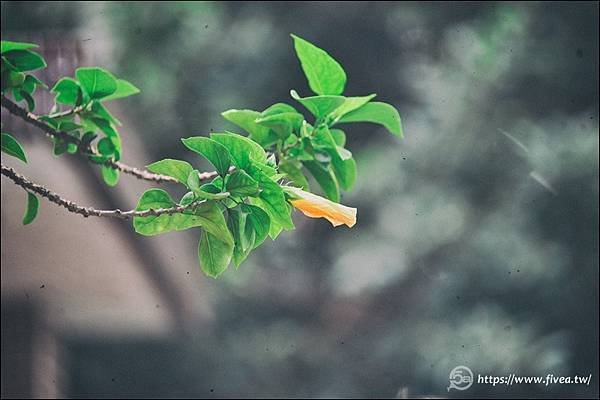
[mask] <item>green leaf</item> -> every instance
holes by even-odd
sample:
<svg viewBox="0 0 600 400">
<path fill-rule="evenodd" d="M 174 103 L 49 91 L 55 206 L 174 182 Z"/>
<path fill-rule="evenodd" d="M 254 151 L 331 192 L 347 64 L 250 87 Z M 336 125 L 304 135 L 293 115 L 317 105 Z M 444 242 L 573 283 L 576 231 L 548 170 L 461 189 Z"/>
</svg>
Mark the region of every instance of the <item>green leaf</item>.
<svg viewBox="0 0 600 400">
<path fill-rule="evenodd" d="M 231 174 L 226 182 L 227 191 L 231 193 L 231 195 L 244 197 L 247 196 L 255 196 L 258 194 L 259 190 L 258 182 L 250 176 L 243 170 L 237 170 Z"/>
<path fill-rule="evenodd" d="M 58 130 L 64 132 L 69 132 L 82 128 L 82 126 L 71 121 L 67 120 L 59 122 L 58 126 Z"/>
<path fill-rule="evenodd" d="M 191 191 L 190 191 L 186 193 L 182 197 L 179 203 L 180 205 L 185 206 L 189 205 L 195 200 L 195 196 L 193 192 Z"/>
<path fill-rule="evenodd" d="M 268 235 L 270 230 L 270 217 L 262 208 L 255 206 L 247 204 L 241 204 L 241 210 L 246 214 L 247 226 L 251 226 L 255 233 L 255 238 L 254 242 L 253 249 L 257 248 L 261 244 L 262 244 Z"/>
<path fill-rule="evenodd" d="M 263 111 L 260 115 L 261 117 L 265 117 L 278 114 L 287 113 L 298 113 L 298 111 L 292 106 L 288 104 L 284 103 L 275 103 Z"/>
<path fill-rule="evenodd" d="M 1 151 L 11 156 L 15 157 L 19 159 L 25 163 L 27 163 L 27 159 L 24 151 L 22 147 L 18 141 L 14 137 L 7 133 L 1 133 Z"/>
<path fill-rule="evenodd" d="M 282 113 L 265 116 L 261 116 L 260 118 L 256 119 L 256 123 L 272 129 L 281 139 L 286 139 L 294 131 L 298 131 L 305 117 L 301 114 L 296 112 L 289 112 L 287 113 Z"/>
<path fill-rule="evenodd" d="M 102 172 L 102 176 L 104 180 L 107 185 L 112 187 L 116 185 L 118 183 L 119 177 L 119 170 L 116 169 L 109 166 L 103 165 L 101 170 Z"/>
<path fill-rule="evenodd" d="M 222 178 L 218 177 L 219 180 L 214 180 L 213 182 L 204 184 L 201 187 L 200 185 L 200 189 L 201 191 L 210 193 L 215 194 L 223 193 L 222 190 Z M 217 182 L 218 184 L 220 186 L 217 186 Z"/>
<path fill-rule="evenodd" d="M 169 214 L 162 214 L 158 216 L 134 217 L 133 223 L 135 231 L 140 234 L 148 236 L 156 235 L 172 231 L 178 231 L 200 226 L 222 240 L 227 241 L 233 244 L 233 240 L 227 226 L 221 211 L 214 201 L 206 201 L 197 205 L 194 213 L 191 209 L 181 213 Z M 161 189 L 149 189 L 143 193 L 138 202 L 136 210 L 141 211 L 152 209 L 170 208 L 176 205 L 167 192 Z"/>
<path fill-rule="evenodd" d="M 219 174 L 223 176 L 228 172 L 231 164 L 230 153 L 227 148 L 217 141 L 216 141 L 211 138 L 203 137 L 197 136 L 199 137 L 191 137 L 182 139 L 183 144 L 191 150 L 205 157 L 216 169 Z"/>
<path fill-rule="evenodd" d="M 91 121 L 99 128 L 103 131 L 113 144 L 115 149 L 115 158 L 117 161 L 120 159 L 120 155 L 122 148 L 121 139 L 119 134 L 112 124 L 108 121 L 104 119 L 100 118 L 91 118 Z"/>
<path fill-rule="evenodd" d="M 353 97 L 347 97 L 344 102 L 341 106 L 334 110 L 331 117 L 334 120 L 343 116 L 344 115 L 361 107 L 367 103 L 376 96 L 376 94 L 372 94 L 367 96 Z"/>
<path fill-rule="evenodd" d="M 351 189 L 356 179 L 356 163 L 352 158 L 352 154 L 347 150 L 338 146 L 337 145 L 329 129 L 325 125 L 316 131 L 313 142 L 314 142 L 316 148 L 325 150 L 331 158 L 331 167 L 341 187 L 345 190 Z"/>
<path fill-rule="evenodd" d="M 25 100 L 27 103 L 27 107 L 29 110 L 29 112 L 33 112 L 34 109 L 35 111 L 35 101 L 31 95 L 24 90 L 19 90 L 18 92 L 20 98 Z M 15 98 L 16 100 L 16 95 Z"/>
<path fill-rule="evenodd" d="M 99 153 L 105 156 L 110 156 L 115 153 L 115 148 L 112 142 L 109 138 L 101 138 L 103 139 L 99 140 L 97 146 Z"/>
<path fill-rule="evenodd" d="M 346 141 L 346 137 L 345 132 L 339 129 L 330 129 L 330 132 L 337 146 L 341 146 L 342 147 L 345 145 Z"/>
<path fill-rule="evenodd" d="M 111 73 L 101 68 L 95 67 L 89 68 L 78 68 L 75 73 L 76 76 L 85 92 L 88 94 L 91 99 L 100 99 L 108 96 L 114 93 L 117 89 L 117 80 Z"/>
<path fill-rule="evenodd" d="M 18 42 L 8 41 L 2 40 L 1 43 L 1 47 L 0 54 L 4 54 L 6 52 L 14 50 L 25 50 L 38 47 L 38 45 L 32 43 Z"/>
<path fill-rule="evenodd" d="M 18 87 L 13 88 L 13 94 L 16 101 L 27 100 L 31 112 L 34 107 L 34 102 L 32 97 L 27 98 L 27 95 L 31 95 L 35 92 L 36 86 L 40 81 L 32 75 L 26 75 L 22 84 Z M 22 92 L 27 92 L 24 94 L 20 93 Z M 30 106 L 33 105 L 33 107 Z"/>
<path fill-rule="evenodd" d="M 246 229 L 247 221 L 247 214 L 236 210 L 230 210 L 229 213 L 228 224 L 229 228 L 232 233 L 234 241 L 233 260 L 237 268 L 246 259 L 253 247 L 256 234 L 252 226 L 248 227 L 251 229 Z"/>
<path fill-rule="evenodd" d="M 277 174 L 277 170 L 269 164 L 265 164 L 253 161 L 251 161 L 250 165 L 247 169 L 248 173 L 255 179 L 259 180 L 262 175 L 265 175 L 273 180 L 277 180 L 276 176 Z"/>
<path fill-rule="evenodd" d="M 251 198 L 249 199 L 252 204 L 260 207 L 269 215 L 271 222 L 270 231 L 269 233 L 272 238 L 276 237 L 281 229 L 289 230 L 294 228 L 291 216 L 291 210 L 288 205 L 282 188 L 275 182 L 265 174 L 259 174 L 259 186 L 261 190 L 258 198 Z"/>
<path fill-rule="evenodd" d="M 326 116 L 339 107 L 344 104 L 345 100 L 344 96 L 324 95 L 301 98 L 295 90 L 291 90 L 290 93 L 292 97 L 304 106 L 317 118 L 321 118 Z"/>
<path fill-rule="evenodd" d="M 140 93 L 139 89 L 131 83 L 123 79 L 116 79 L 116 90 L 111 94 L 103 98 L 102 101 L 108 101 L 122 98 L 126 97 Z"/>
<path fill-rule="evenodd" d="M 88 149 L 92 141 L 96 139 L 98 135 L 95 132 L 89 131 L 82 136 L 80 143 L 80 147 L 83 151 L 83 149 Z"/>
<path fill-rule="evenodd" d="M 250 138 L 265 148 L 279 140 L 277 134 L 269 128 L 256 123 L 255 120 L 261 117 L 261 113 L 251 110 L 243 110 L 231 109 L 220 114 L 227 120 L 240 127 L 249 133 Z"/>
<path fill-rule="evenodd" d="M 343 159 L 335 157 L 336 158 L 332 158 L 331 166 L 332 166 L 334 173 L 338 180 L 340 187 L 345 190 L 350 190 L 353 186 L 356 180 L 357 172 L 356 161 L 352 158 Z"/>
<path fill-rule="evenodd" d="M 89 154 L 88 157 L 88 159 L 92 162 L 96 164 L 103 164 L 108 160 L 111 158 L 107 156 L 98 155 L 94 154 Z"/>
<path fill-rule="evenodd" d="M 109 122 L 119 126 L 121 125 L 121 122 L 111 114 L 105 106 L 101 102 L 97 101 L 93 101 L 92 104 L 91 111 L 86 112 L 86 117 L 94 117 L 103 119 Z"/>
<path fill-rule="evenodd" d="M 164 214 L 159 216 L 134 217 L 133 222 L 134 228 L 137 233 L 148 236 L 155 235 L 175 230 L 182 227 L 188 228 L 194 226 L 198 226 L 192 223 L 194 216 L 189 214 Z M 161 189 L 149 189 L 142 194 L 136 207 L 136 211 L 144 211 L 150 209 L 162 209 L 174 207 L 176 205 L 167 192 Z"/>
<path fill-rule="evenodd" d="M 231 260 L 233 254 L 234 244 L 222 241 L 217 237 L 208 232 L 204 231 L 202 234 L 199 244 L 198 250 L 199 262 L 202 270 L 208 277 L 217 278 L 220 274 L 226 270 Z"/>
<path fill-rule="evenodd" d="M 68 77 L 66 77 L 59 80 L 50 91 L 56 93 L 55 102 L 57 103 L 75 106 L 80 95 L 80 91 L 81 89 L 79 83 L 73 79 Z"/>
<path fill-rule="evenodd" d="M 291 134 L 283 143 L 284 146 L 293 146 L 297 144 L 299 139 L 298 140 L 298 136 L 294 134 Z M 272 157 L 269 162 L 273 165 L 277 164 L 276 163 L 275 156 L 273 153 L 271 156 Z"/>
<path fill-rule="evenodd" d="M 57 137 L 53 137 L 53 153 L 55 156 L 59 156 L 63 154 L 68 151 L 68 142 L 67 142 L 62 139 Z"/>
<path fill-rule="evenodd" d="M 27 50 L 12 50 L 2 54 L 5 59 L 9 62 L 11 66 L 15 68 L 15 70 L 20 72 L 31 71 L 46 67 L 46 63 L 44 59 L 38 54 L 34 52 Z"/>
<path fill-rule="evenodd" d="M 340 64 L 326 52 L 307 41 L 297 36 L 292 34 L 296 52 L 310 87 L 313 92 L 320 95 L 338 95 L 343 93 L 346 82 L 346 75 Z"/>
<path fill-rule="evenodd" d="M 187 186 L 188 177 L 193 169 L 192 165 L 185 161 L 172 159 L 164 159 L 153 163 L 145 167 L 150 171 L 157 174 L 166 175 L 174 178 L 178 180 L 182 184 Z"/>
<path fill-rule="evenodd" d="M 204 199 L 211 199 L 215 200 L 222 199 L 229 197 L 230 193 L 226 192 L 221 192 L 219 191 L 215 193 L 211 191 L 205 191 L 199 177 L 199 172 L 196 170 L 192 170 L 189 174 L 187 181 L 187 186 L 193 191 L 197 198 Z"/>
<path fill-rule="evenodd" d="M 31 96 L 34 93 L 37 86 L 41 86 L 46 87 L 46 85 L 33 75 L 26 75 L 22 84 L 18 87 L 13 88 L 13 94 L 16 101 L 20 101 L 24 99 L 28 102 L 28 105 L 31 112 L 34 108 L 35 104 Z M 25 94 L 21 94 L 24 90 Z"/>
<path fill-rule="evenodd" d="M 38 198 L 33 193 L 27 192 L 28 196 L 27 203 L 27 207 L 22 221 L 23 225 L 27 225 L 31 223 L 36 218 L 38 211 L 39 206 L 39 202 Z"/>
<path fill-rule="evenodd" d="M 101 118 L 97 118 L 95 117 L 90 119 L 96 126 L 106 134 L 106 136 L 110 138 L 115 137 L 119 137 L 119 135 L 117 131 L 111 123 L 105 119 Z"/>
<path fill-rule="evenodd" d="M 2 90 L 5 90 L 7 88 L 11 88 L 20 87 L 24 83 L 25 79 L 25 74 L 20 72 L 9 70 L 10 71 L 2 72 L 1 77 L 1 82 Z"/>
<path fill-rule="evenodd" d="M 36 86 L 41 86 L 47 89 L 47 85 L 38 78 L 33 75 L 27 74 L 25 79 L 25 83 L 26 85 L 30 85 L 31 89 L 27 89 L 29 93 L 33 93 L 32 89 Z"/>
<path fill-rule="evenodd" d="M 267 157 L 263 148 L 257 143 L 243 136 L 230 132 L 225 133 L 215 133 L 211 134 L 211 138 L 224 146 L 228 150 L 234 165 L 239 169 L 245 169 L 249 167 L 251 160 L 264 164 L 267 162 Z"/>
<path fill-rule="evenodd" d="M 77 153 L 78 148 L 77 144 L 73 143 L 68 143 L 67 146 L 67 151 L 69 154 L 73 154 Z"/>
<path fill-rule="evenodd" d="M 298 163 L 289 161 L 282 160 L 279 165 L 279 170 L 287 175 L 287 176 L 294 185 L 303 189 L 309 191 L 309 184 L 305 176 L 304 176 Z"/>
<path fill-rule="evenodd" d="M 325 195 L 328 199 L 335 202 L 339 202 L 340 198 L 339 189 L 338 183 L 332 170 L 330 166 L 326 168 L 322 166 L 319 162 L 315 161 L 304 161 L 303 164 L 313 176 L 322 188 Z"/>
<path fill-rule="evenodd" d="M 370 122 L 382 125 L 392 133 L 400 137 L 403 137 L 400 115 L 396 109 L 390 104 L 379 102 L 371 102 L 341 117 L 336 123 L 365 122 Z"/>
</svg>

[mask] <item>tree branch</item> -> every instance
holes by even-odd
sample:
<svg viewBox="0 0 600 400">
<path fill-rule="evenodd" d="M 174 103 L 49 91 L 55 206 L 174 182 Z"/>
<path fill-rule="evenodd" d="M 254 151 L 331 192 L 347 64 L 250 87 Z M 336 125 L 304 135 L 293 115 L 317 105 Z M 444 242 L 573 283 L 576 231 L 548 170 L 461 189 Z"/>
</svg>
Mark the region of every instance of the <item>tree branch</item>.
<svg viewBox="0 0 600 400">
<path fill-rule="evenodd" d="M 119 209 L 113 210 L 98 210 L 91 207 L 84 207 L 64 198 L 41 185 L 34 183 L 24 176 L 19 174 L 13 169 L 1 163 L 1 173 L 12 181 L 26 190 L 35 193 L 64 208 L 73 213 L 82 215 L 84 217 L 96 216 L 97 217 L 109 217 L 123 219 L 128 219 L 131 217 L 141 217 L 167 215 L 174 214 L 193 209 L 206 200 L 197 201 L 185 206 L 178 205 L 170 208 L 150 209 L 142 211 L 133 210 L 123 211 Z"/>
<path fill-rule="evenodd" d="M 72 136 L 65 132 L 57 130 L 50 125 L 41 120 L 38 116 L 28 111 L 2 95 L 1 98 L 1 105 L 10 113 L 20 118 L 27 123 L 36 127 L 45 132 L 47 136 L 60 138 L 66 142 L 75 144 L 79 146 L 81 142 L 78 138 Z M 118 170 L 124 173 L 132 175 L 140 179 L 157 182 L 164 182 L 179 183 L 176 179 L 169 176 L 153 173 L 145 170 L 130 166 L 121 162 L 112 160 L 106 160 L 105 165 Z M 199 174 L 200 180 L 207 180 L 218 175 L 216 171 L 211 172 L 204 172 Z M 89 148 L 85 150 L 91 155 L 99 155 L 95 150 Z M 74 109 L 67 112 L 71 113 L 75 113 Z"/>
<path fill-rule="evenodd" d="M 68 133 L 56 130 L 53 127 L 39 119 L 39 117 L 16 104 L 2 94 L 1 97 L 1 105 L 10 113 L 20 118 L 31 125 L 36 127 L 45 132 L 48 137 L 56 137 L 61 139 L 68 143 L 72 143 L 78 145 L 80 144 L 80 140 L 68 134 Z"/>
</svg>

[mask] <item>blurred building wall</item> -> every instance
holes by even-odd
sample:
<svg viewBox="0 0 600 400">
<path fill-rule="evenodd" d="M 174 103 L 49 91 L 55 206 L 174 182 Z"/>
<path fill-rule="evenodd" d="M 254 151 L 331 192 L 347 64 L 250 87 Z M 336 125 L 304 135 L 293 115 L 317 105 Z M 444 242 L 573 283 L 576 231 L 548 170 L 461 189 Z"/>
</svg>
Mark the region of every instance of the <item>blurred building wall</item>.
<svg viewBox="0 0 600 400">
<path fill-rule="evenodd" d="M 26 192 L 2 178 L 1 272 L 2 308 L 2 397 L 53 397 L 63 394 L 67 377 L 62 372 L 61 355 L 65 338 L 74 336 L 97 337 L 102 340 L 112 337 L 164 338 L 170 335 L 184 335 L 191 325 L 210 318 L 210 307 L 201 291 L 202 281 L 197 279 L 199 272 L 194 257 L 180 256 L 191 252 L 179 251 L 183 245 L 172 235 L 157 241 L 134 234 L 129 221 L 81 217 L 42 199 L 38 217 L 32 225 L 22 226 L 21 221 L 24 210 Z M 98 208 L 134 209 L 137 197 L 148 185 L 124 174 L 118 188 L 106 188 L 98 174 L 98 169 L 76 155 L 52 156 L 51 141 L 40 131 L 11 116 L 3 108 L 2 115 L 3 130 L 14 132 L 22 141 L 29 161 L 27 165 L 2 153 L 2 163 L 12 167 L 32 180 L 82 205 Z M 41 77 L 51 87 L 59 77 L 72 75 L 75 67 L 87 64 L 86 57 L 78 42 L 66 37 L 34 36 L 26 39 L 40 44 L 42 53 L 49 65 Z M 135 135 L 125 134 L 126 161 L 142 167 L 148 158 L 134 151 L 141 148 L 135 141 Z M 37 113 L 48 112 L 52 105 L 50 94 L 44 91 L 37 99 Z"/>
</svg>

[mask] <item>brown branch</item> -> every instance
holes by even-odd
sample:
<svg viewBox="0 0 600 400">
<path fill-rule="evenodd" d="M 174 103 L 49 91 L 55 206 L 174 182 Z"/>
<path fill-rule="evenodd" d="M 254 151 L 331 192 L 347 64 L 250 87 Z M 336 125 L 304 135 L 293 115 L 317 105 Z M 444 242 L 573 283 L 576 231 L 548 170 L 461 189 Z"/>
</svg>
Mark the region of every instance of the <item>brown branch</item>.
<svg viewBox="0 0 600 400">
<path fill-rule="evenodd" d="M 40 117 L 26 110 L 2 95 L 1 98 L 1 105 L 10 113 L 45 132 L 47 136 L 60 138 L 66 142 L 75 144 L 79 146 L 81 142 L 77 137 L 72 136 L 65 132 L 57 130 L 50 125 L 40 119 Z M 124 173 L 132 175 L 140 179 L 157 182 L 165 182 L 178 183 L 177 179 L 169 176 L 153 173 L 145 170 L 130 166 L 119 161 L 107 160 L 105 165 L 118 170 Z M 207 180 L 218 175 L 217 171 L 200 173 L 200 180 Z M 81 154 L 85 154 L 99 156 L 99 155 L 92 147 L 81 151 Z M 77 112 L 77 108 L 64 112 L 68 115 Z"/>
<path fill-rule="evenodd" d="M 36 127 L 45 132 L 48 137 L 56 137 L 61 139 L 68 143 L 72 143 L 78 145 L 80 144 L 80 140 L 72 136 L 65 132 L 56 130 L 53 127 L 39 119 L 39 117 L 16 104 L 2 94 L 1 97 L 1 105 L 10 113 L 22 119 L 26 122 Z"/>
<path fill-rule="evenodd" d="M 132 210 L 127 211 L 115 210 L 98 210 L 91 207 L 84 207 L 64 198 L 41 185 L 34 183 L 24 176 L 19 174 L 13 169 L 1 163 L 1 173 L 18 185 L 28 191 L 35 193 L 64 208 L 73 213 L 79 214 L 85 217 L 93 216 L 100 217 L 108 217 L 124 219 L 128 219 L 131 217 L 139 217 L 167 215 L 179 213 L 193 209 L 206 200 L 197 201 L 185 206 L 180 205 L 170 208 L 150 209 L 142 211 Z"/>
<path fill-rule="evenodd" d="M 132 175 L 140 179 L 157 182 L 168 182 L 179 183 L 176 179 L 168 176 L 152 173 L 146 170 L 143 170 L 135 167 L 129 166 L 118 161 L 109 160 L 105 164 L 115 169 L 117 169 L 124 173 Z M 202 172 L 198 174 L 201 181 L 210 179 L 217 176 L 219 172 L 213 171 L 209 172 Z"/>
</svg>

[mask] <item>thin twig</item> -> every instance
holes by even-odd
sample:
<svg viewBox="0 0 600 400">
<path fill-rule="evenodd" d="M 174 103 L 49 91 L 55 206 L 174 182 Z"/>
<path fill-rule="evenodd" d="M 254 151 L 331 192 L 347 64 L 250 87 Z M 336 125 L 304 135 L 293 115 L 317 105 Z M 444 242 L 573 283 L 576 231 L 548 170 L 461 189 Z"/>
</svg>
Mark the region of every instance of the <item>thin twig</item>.
<svg viewBox="0 0 600 400">
<path fill-rule="evenodd" d="M 45 132 L 47 136 L 60 138 L 66 142 L 75 144 L 79 146 L 81 142 L 77 137 L 72 136 L 65 132 L 57 130 L 50 125 L 40 119 L 40 117 L 26 110 L 2 95 L 1 98 L 1 105 L 10 113 L 20 118 L 26 122 L 40 129 Z M 165 182 L 178 183 L 177 179 L 166 175 L 156 174 L 139 168 L 133 167 L 119 161 L 107 160 L 104 164 L 114 169 L 116 169 L 124 173 L 132 175 L 140 179 L 156 182 Z M 217 171 L 205 172 L 199 174 L 200 180 L 207 180 L 217 176 Z M 81 151 L 84 154 L 100 156 L 94 149 L 89 148 Z M 68 110 L 73 113 L 76 109 Z"/>
<path fill-rule="evenodd" d="M 84 110 L 87 105 L 88 104 L 84 104 L 70 109 L 65 111 L 53 113 L 54 114 L 49 114 L 48 117 L 53 119 L 58 118 L 62 118 L 73 114 L 77 114 Z"/>
<path fill-rule="evenodd" d="M 64 208 L 73 213 L 82 215 L 84 217 L 96 216 L 97 217 L 109 217 L 123 219 L 128 219 L 132 217 L 141 217 L 167 215 L 179 213 L 193 209 L 205 201 L 204 200 L 195 202 L 185 206 L 181 205 L 169 208 L 151 209 L 140 211 L 135 210 L 123 211 L 119 209 L 113 210 L 98 210 L 91 207 L 84 207 L 64 198 L 41 185 L 34 183 L 24 176 L 19 174 L 13 169 L 1 163 L 1 173 L 18 185 L 28 191 L 35 193 Z"/>
<path fill-rule="evenodd" d="M 124 173 L 132 175 L 140 179 L 157 182 L 170 182 L 177 183 L 178 181 L 174 178 L 168 176 L 152 173 L 146 170 L 141 169 L 124 164 L 118 161 L 109 160 L 105 164 L 119 170 Z M 198 174 L 201 181 L 207 180 L 217 176 L 219 172 L 213 171 L 209 172 L 202 172 Z"/>
</svg>

